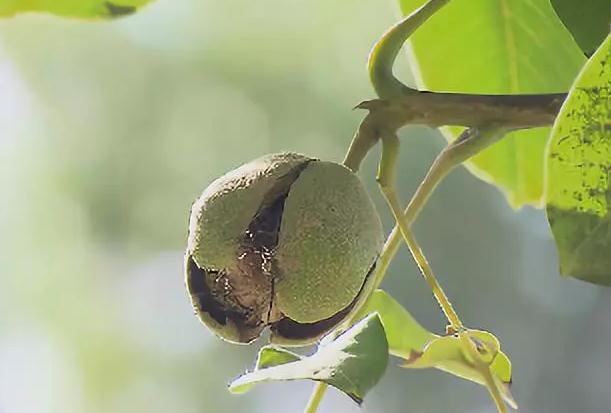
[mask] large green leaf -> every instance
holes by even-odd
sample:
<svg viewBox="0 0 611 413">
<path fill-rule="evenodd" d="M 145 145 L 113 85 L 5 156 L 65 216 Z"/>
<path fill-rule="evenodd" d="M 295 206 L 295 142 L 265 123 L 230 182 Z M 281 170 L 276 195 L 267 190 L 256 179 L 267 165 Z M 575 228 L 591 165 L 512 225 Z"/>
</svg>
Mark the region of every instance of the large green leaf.
<svg viewBox="0 0 611 413">
<path fill-rule="evenodd" d="M 0 0 L 0 16 L 12 16 L 18 13 L 27 12 L 47 12 L 68 17 L 91 18 L 113 18 L 128 15 L 132 13 L 152 0 Z"/>
<path fill-rule="evenodd" d="M 550 0 L 557 14 L 562 20 L 586 55 L 591 55 L 605 38 L 609 32 L 611 21 L 611 1 L 607 0 L 586 0 L 582 1 L 568 0 Z"/>
<path fill-rule="evenodd" d="M 405 360 L 402 367 L 415 369 L 422 368 L 435 368 L 465 379 L 484 385 L 484 379 L 474 366 L 473 362 L 465 356 L 458 338 L 454 335 L 439 336 L 427 330 L 418 323 L 405 308 L 384 291 L 377 289 L 359 314 L 377 312 L 382 321 L 387 338 L 390 353 Z M 493 343 L 488 347 L 494 347 L 489 359 L 491 372 L 504 398 L 512 406 L 516 408 L 516 404 L 511 395 L 509 388 L 511 381 L 511 364 L 508 357 L 501 351 L 499 341 L 490 332 L 471 330 L 470 335 L 481 342 Z"/>
<path fill-rule="evenodd" d="M 388 346 L 383 327 L 377 314 L 373 313 L 365 318 L 334 340 L 321 345 L 316 353 L 308 357 L 302 357 L 277 347 L 267 346 L 261 350 L 254 370 L 241 376 L 230 384 L 230 392 L 239 393 L 247 391 L 255 384 L 272 381 L 287 380 L 309 379 L 324 382 L 342 391 L 360 404 L 367 391 L 375 386 L 384 373 L 388 362 Z"/>
<path fill-rule="evenodd" d="M 562 274 L 601 284 L 611 285 L 611 34 L 583 68 L 561 110 L 554 126 L 547 157 L 547 215 L 557 246 Z"/>
<path fill-rule="evenodd" d="M 500 94 L 541 93 L 567 91 L 585 60 L 584 55 L 556 15 L 548 0 L 452 0 L 412 35 L 410 57 L 419 87 L 436 91 Z M 517 207 L 526 204 L 542 205 L 544 150 L 549 131 L 545 128 L 513 133 L 466 163 L 469 170 L 482 179 L 496 185 L 504 191 L 511 205 Z M 410 13 L 426 0 L 399 0 L 403 13 Z M 453 140 L 461 130 L 445 128 L 444 133 L 448 140 Z"/>
</svg>

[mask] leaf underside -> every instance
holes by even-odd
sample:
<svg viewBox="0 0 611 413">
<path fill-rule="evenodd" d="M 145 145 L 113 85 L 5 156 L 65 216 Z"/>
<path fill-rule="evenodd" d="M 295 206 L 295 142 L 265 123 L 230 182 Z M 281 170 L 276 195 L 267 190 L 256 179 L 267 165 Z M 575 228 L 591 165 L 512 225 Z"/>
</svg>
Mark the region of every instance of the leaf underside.
<svg viewBox="0 0 611 413">
<path fill-rule="evenodd" d="M 611 285 L 611 36 L 610 34 L 583 69 L 572 88 L 556 120 L 547 154 L 547 216 L 556 242 L 562 274 L 598 284 Z"/>
<path fill-rule="evenodd" d="M 585 1 L 565 0 L 550 0 L 556 12 L 581 48 L 586 55 L 590 56 L 602 42 L 609 32 L 611 21 L 611 1 L 607 0 L 589 0 Z"/>
</svg>

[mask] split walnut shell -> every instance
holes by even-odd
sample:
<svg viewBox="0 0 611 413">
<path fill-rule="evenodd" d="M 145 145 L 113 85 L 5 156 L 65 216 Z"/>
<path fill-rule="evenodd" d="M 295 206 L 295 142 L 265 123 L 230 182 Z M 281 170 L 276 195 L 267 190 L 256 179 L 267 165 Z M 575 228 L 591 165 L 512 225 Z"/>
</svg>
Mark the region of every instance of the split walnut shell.
<svg viewBox="0 0 611 413">
<path fill-rule="evenodd" d="M 196 312 L 205 325 L 224 340 L 237 343 L 249 343 L 258 337 L 267 326 L 271 329 L 271 342 L 287 344 L 305 344 L 313 342 L 344 319 L 355 303 L 375 263 L 383 242 L 382 225 L 373 203 L 359 178 L 347 168 L 339 164 L 314 159 L 295 153 L 279 153 L 265 156 L 241 166 L 214 181 L 192 206 L 186 255 L 186 285 Z"/>
</svg>

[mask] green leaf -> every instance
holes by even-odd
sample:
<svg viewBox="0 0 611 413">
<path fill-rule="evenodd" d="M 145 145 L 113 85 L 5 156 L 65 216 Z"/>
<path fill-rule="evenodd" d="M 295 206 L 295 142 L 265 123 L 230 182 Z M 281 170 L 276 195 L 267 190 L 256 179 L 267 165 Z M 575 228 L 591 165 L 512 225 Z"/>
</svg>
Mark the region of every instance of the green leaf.
<svg viewBox="0 0 611 413">
<path fill-rule="evenodd" d="M 572 88 L 555 122 L 547 156 L 547 215 L 558 249 L 561 274 L 600 284 L 611 285 L 611 35 L 609 35 L 585 66 Z"/>
<path fill-rule="evenodd" d="M 485 386 L 484 378 L 464 352 L 459 338 L 455 334 L 447 336 L 437 337 L 426 345 L 422 352 L 413 352 L 402 366 L 406 368 L 418 369 L 434 367 L 460 377 Z M 493 377 L 505 401 L 516 410 L 517 405 L 510 392 L 511 374 L 511 364 L 507 356 L 500 350 L 498 340 L 490 333 L 482 331 L 470 330 L 468 335 L 479 344 L 486 343 L 487 346 L 477 345 L 478 349 L 492 348 L 492 350 L 482 354 L 483 357 L 488 357 L 489 367 Z"/>
<path fill-rule="evenodd" d="M 12 16 L 18 13 L 27 12 L 46 12 L 67 17 L 92 18 L 114 18 L 131 14 L 152 0 L 31 0 L 27 1 L 21 0 L 2 0 L 0 3 L 0 17 Z"/>
<path fill-rule="evenodd" d="M 268 345 L 260 348 L 255 364 L 254 371 L 256 371 L 297 361 L 301 360 L 302 356 L 275 345 Z M 247 391 L 257 383 L 255 381 L 250 383 L 246 383 L 234 388 L 232 383 L 230 386 L 230 391 L 237 393 L 243 393 Z"/>
<path fill-rule="evenodd" d="M 404 307 L 388 294 L 381 290 L 376 290 L 359 314 L 367 314 L 373 312 L 377 312 L 382 322 L 388 341 L 389 350 L 392 355 L 400 357 L 406 360 L 402 367 L 411 368 L 436 368 L 461 378 L 485 385 L 484 380 L 468 358 L 464 356 L 459 340 L 454 336 L 439 336 L 423 328 Z M 490 333 L 484 331 L 470 330 L 471 337 L 482 343 L 488 343 L 487 347 L 492 348 L 489 359 L 491 371 L 496 379 L 506 401 L 515 408 L 516 404 L 508 388 L 511 381 L 511 364 L 508 357 L 501 351 L 498 339 Z"/>
<path fill-rule="evenodd" d="M 384 291 L 378 289 L 372 294 L 364 308 L 359 311 L 359 318 L 367 314 L 374 312 L 378 312 L 385 330 L 390 354 L 400 357 L 408 358 L 412 351 L 421 351 L 427 343 L 437 337 L 436 335 L 422 327 L 404 307 Z"/>
<path fill-rule="evenodd" d="M 280 347 L 273 345 L 268 345 L 261 348 L 259 351 L 255 365 L 255 370 L 258 370 L 288 363 L 300 360 L 302 357 L 297 354 Z"/>
<path fill-rule="evenodd" d="M 586 55 L 591 55 L 602 42 L 609 32 L 611 21 L 611 1 L 607 0 L 587 0 L 583 1 L 567 0 L 550 0 L 556 12 Z"/>
<path fill-rule="evenodd" d="M 388 345 L 380 319 L 375 313 L 366 317 L 334 340 L 320 346 L 316 353 L 308 357 L 302 357 L 279 348 L 268 346 L 262 349 L 254 370 L 243 375 L 230 384 L 229 390 L 234 393 L 241 393 L 247 391 L 255 384 L 271 381 L 309 379 L 324 382 L 344 392 L 357 402 L 361 402 L 368 391 L 375 386 L 384 373 L 388 362 Z"/>
<path fill-rule="evenodd" d="M 419 88 L 439 91 L 496 94 L 509 94 L 561 92 L 568 90 L 574 78 L 585 61 L 584 55 L 557 16 L 548 1 L 534 0 L 452 0 L 412 35 L 410 59 Z M 540 206 L 542 202 L 544 161 L 544 150 L 549 133 L 547 127 L 513 133 L 469 161 L 466 166 L 476 176 L 501 188 L 513 207 L 529 204 Z M 423 4 L 426 0 L 400 0 L 402 11 L 407 14 Z M 444 134 L 448 140 L 455 140 L 460 128 L 444 128 Z"/>
</svg>

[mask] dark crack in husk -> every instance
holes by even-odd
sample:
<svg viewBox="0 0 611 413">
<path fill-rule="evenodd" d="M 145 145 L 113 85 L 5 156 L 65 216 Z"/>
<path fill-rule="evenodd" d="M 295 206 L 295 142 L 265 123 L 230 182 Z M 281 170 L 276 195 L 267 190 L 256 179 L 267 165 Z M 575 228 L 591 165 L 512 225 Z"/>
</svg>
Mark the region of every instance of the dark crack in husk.
<svg viewBox="0 0 611 413">
<path fill-rule="evenodd" d="M 283 316 L 272 305 L 274 295 L 273 286 L 274 251 L 277 245 L 284 204 L 291 185 L 307 166 L 308 162 L 304 162 L 279 178 L 265 196 L 262 204 L 252 220 L 240 243 L 235 269 L 230 271 L 221 270 L 199 269 L 194 261 L 189 258 L 189 271 L 193 272 L 189 279 L 189 290 L 196 295 L 198 309 L 211 317 L 222 326 L 233 323 L 239 332 L 239 341 L 246 343 L 253 341 L 269 323 L 280 320 Z"/>
</svg>

